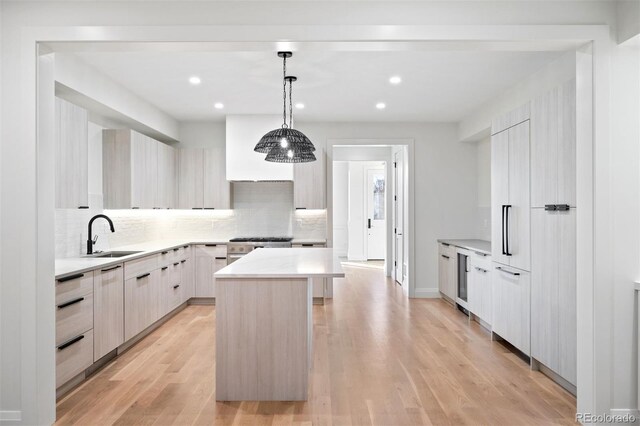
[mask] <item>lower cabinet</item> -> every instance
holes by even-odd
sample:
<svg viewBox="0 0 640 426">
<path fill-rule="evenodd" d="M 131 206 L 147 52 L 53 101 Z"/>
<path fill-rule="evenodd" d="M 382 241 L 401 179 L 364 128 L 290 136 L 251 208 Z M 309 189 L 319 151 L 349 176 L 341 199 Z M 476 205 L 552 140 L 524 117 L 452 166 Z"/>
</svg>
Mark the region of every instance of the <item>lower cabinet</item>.
<svg viewBox="0 0 640 426">
<path fill-rule="evenodd" d="M 116 265 L 100 270 L 94 270 L 93 275 L 94 299 L 94 340 L 93 361 L 96 361 L 115 349 L 124 342 L 124 273 L 123 265 Z"/>
<path fill-rule="evenodd" d="M 215 297 L 215 280 L 213 274 L 227 265 L 226 246 L 224 245 L 210 244 L 212 245 L 199 245 L 195 246 L 195 297 L 201 297 L 210 298 Z"/>
<path fill-rule="evenodd" d="M 56 352 L 56 387 L 59 387 L 75 377 L 92 365 L 93 361 L 93 352 L 94 348 L 93 335 L 93 330 L 89 330 L 58 346 Z"/>
<path fill-rule="evenodd" d="M 456 297 L 456 287 L 457 275 L 456 271 L 457 265 L 457 259 L 456 261 L 457 252 L 455 247 L 445 243 L 440 243 L 439 246 L 438 263 L 439 285 L 439 290 L 442 295 L 451 302 L 455 303 Z"/>
<path fill-rule="evenodd" d="M 489 327 L 492 322 L 492 283 L 491 260 L 480 257 L 474 255 L 469 258 L 469 270 L 467 286 L 468 310 L 474 315 L 480 319 Z"/>
<path fill-rule="evenodd" d="M 125 280 L 125 302 L 124 306 L 125 340 L 131 339 L 158 319 L 160 315 L 162 302 L 161 299 L 161 269 L 156 270 Z"/>
<path fill-rule="evenodd" d="M 529 272 L 524 271 L 493 262 L 491 271 L 492 277 L 492 331 L 528 356 L 530 355 L 530 276 Z"/>
</svg>

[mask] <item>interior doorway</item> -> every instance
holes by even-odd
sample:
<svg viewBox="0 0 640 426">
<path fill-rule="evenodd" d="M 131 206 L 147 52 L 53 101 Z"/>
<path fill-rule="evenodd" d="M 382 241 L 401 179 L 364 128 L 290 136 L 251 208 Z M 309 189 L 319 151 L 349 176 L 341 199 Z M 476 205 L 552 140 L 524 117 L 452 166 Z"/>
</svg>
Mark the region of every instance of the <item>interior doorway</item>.
<svg viewBox="0 0 640 426">
<path fill-rule="evenodd" d="M 386 245 L 386 200 L 385 196 L 386 186 L 386 163 L 381 163 L 380 166 L 367 167 L 366 172 L 366 179 L 364 189 L 366 194 L 367 226 L 367 236 L 366 240 L 367 250 L 367 260 L 381 260 L 385 259 Z"/>
</svg>

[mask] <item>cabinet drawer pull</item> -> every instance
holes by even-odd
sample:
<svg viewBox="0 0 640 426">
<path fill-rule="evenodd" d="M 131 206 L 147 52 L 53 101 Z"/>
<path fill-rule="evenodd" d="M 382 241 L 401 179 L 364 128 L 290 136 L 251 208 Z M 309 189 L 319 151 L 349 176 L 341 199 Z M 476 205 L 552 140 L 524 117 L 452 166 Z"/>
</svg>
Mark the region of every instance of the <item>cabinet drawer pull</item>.
<svg viewBox="0 0 640 426">
<path fill-rule="evenodd" d="M 78 209 L 89 209 L 89 206 L 78 206 Z"/>
<path fill-rule="evenodd" d="M 192 210 L 202 210 L 202 208 L 200 207 L 192 207 Z"/>
<path fill-rule="evenodd" d="M 224 257 L 215 257 L 216 260 L 225 260 L 228 258 Z"/>
<path fill-rule="evenodd" d="M 501 267 L 496 267 L 496 269 L 509 274 L 515 276 L 519 276 L 520 274 L 521 273 L 515 272 L 514 272 L 504 269 Z"/>
<path fill-rule="evenodd" d="M 215 207 L 204 207 L 206 208 L 202 208 L 205 210 L 215 210 Z"/>
<path fill-rule="evenodd" d="M 184 248 L 185 249 L 186 249 L 190 246 L 186 245 L 182 247 Z"/>
<path fill-rule="evenodd" d="M 145 273 L 147 274 L 144 274 L 140 276 L 136 277 L 137 280 L 147 277 L 151 274 L 149 273 Z"/>
<path fill-rule="evenodd" d="M 476 267 L 474 268 L 480 272 L 486 273 L 489 272 L 485 269 L 478 267 Z"/>
<path fill-rule="evenodd" d="M 118 269 L 119 268 L 121 268 L 121 265 L 117 265 L 115 266 L 110 268 L 102 269 L 101 272 L 107 272 Z"/>
<path fill-rule="evenodd" d="M 448 247 L 451 245 L 449 243 L 441 242 L 442 245 Z"/>
<path fill-rule="evenodd" d="M 168 266 L 164 266 L 166 267 L 162 267 L 161 270 L 165 270 L 168 269 Z"/>
<path fill-rule="evenodd" d="M 84 335 L 80 335 L 64 343 L 57 348 L 58 350 L 62 350 L 78 342 L 83 339 L 84 339 L 85 336 Z"/>
<path fill-rule="evenodd" d="M 216 247 L 219 245 L 217 244 L 205 244 L 205 247 Z"/>
<path fill-rule="evenodd" d="M 556 209 L 556 205 L 552 204 L 546 204 L 544 208 L 545 211 L 555 211 Z"/>
<path fill-rule="evenodd" d="M 76 274 L 70 275 L 56 280 L 60 283 L 84 277 L 84 273 L 78 273 Z"/>
<path fill-rule="evenodd" d="M 73 305 L 82 301 L 86 299 L 83 297 L 79 297 L 81 298 L 74 299 L 70 301 L 64 303 L 57 306 L 58 309 L 60 309 Z"/>
<path fill-rule="evenodd" d="M 162 251 L 161 254 L 164 255 L 168 254 L 168 251 Z"/>
<path fill-rule="evenodd" d="M 475 254 L 480 256 L 484 257 L 488 256 L 488 254 L 476 251 L 474 251 Z"/>
<path fill-rule="evenodd" d="M 570 205 L 566 204 L 557 204 L 556 206 L 556 210 L 559 211 L 569 211 L 570 209 Z"/>
<path fill-rule="evenodd" d="M 296 210 L 305 210 L 308 208 L 304 207 L 296 207 Z"/>
<path fill-rule="evenodd" d="M 178 285 L 174 285 L 173 288 L 174 289 L 176 289 L 180 287 L 179 283 Z"/>
<path fill-rule="evenodd" d="M 300 245 L 302 245 L 302 247 L 313 247 L 314 245 L 315 244 L 304 243 Z"/>
<path fill-rule="evenodd" d="M 180 263 L 185 263 L 186 262 L 186 258 L 185 260 L 181 260 Z"/>
<path fill-rule="evenodd" d="M 175 262 L 177 263 L 173 263 L 173 266 L 177 266 L 181 263 L 179 262 Z"/>
<path fill-rule="evenodd" d="M 179 251 L 179 248 L 174 248 L 173 251 L 175 252 Z"/>
<path fill-rule="evenodd" d="M 450 259 L 450 257 L 446 255 L 441 255 L 443 258 Z"/>
</svg>

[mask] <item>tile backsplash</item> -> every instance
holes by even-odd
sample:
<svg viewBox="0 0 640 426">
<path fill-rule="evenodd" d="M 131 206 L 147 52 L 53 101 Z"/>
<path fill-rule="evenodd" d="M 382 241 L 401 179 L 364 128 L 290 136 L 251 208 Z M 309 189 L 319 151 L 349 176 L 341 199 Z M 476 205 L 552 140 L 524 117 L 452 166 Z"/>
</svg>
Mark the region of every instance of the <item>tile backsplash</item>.
<svg viewBox="0 0 640 426">
<path fill-rule="evenodd" d="M 272 204 L 270 209 L 266 209 L 245 205 L 233 210 L 105 210 L 91 209 L 87 210 L 63 209 L 56 209 L 56 246 L 55 250 L 56 258 L 76 257 L 85 253 L 86 247 L 88 221 L 96 214 L 105 213 L 114 221 L 115 232 L 111 233 L 107 222 L 103 219 L 97 219 L 93 226 L 93 234 L 99 236 L 94 250 L 107 251 L 114 247 L 154 240 L 184 238 L 223 240 L 239 236 L 274 236 L 291 235 L 297 238 L 326 239 L 326 210 L 293 211 L 289 208 L 285 213 L 284 208 L 277 208 L 276 204 Z"/>
</svg>

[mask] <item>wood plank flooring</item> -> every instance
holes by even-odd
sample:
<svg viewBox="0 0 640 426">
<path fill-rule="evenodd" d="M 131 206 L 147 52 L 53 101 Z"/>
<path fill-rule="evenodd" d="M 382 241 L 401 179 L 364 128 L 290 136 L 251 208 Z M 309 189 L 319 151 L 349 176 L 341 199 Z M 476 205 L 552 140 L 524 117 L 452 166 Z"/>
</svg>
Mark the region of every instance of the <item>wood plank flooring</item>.
<svg viewBox="0 0 640 426">
<path fill-rule="evenodd" d="M 215 401 L 215 306 L 189 306 L 57 403 L 58 424 L 143 425 L 201 425 L 222 424 L 245 425 L 464 425 L 517 425 L 574 424 L 576 399 L 540 373 L 530 371 L 528 365 L 499 342 L 491 342 L 489 333 L 440 299 L 405 299 L 399 286 L 384 277 L 382 271 L 370 268 L 345 267 L 346 279 L 335 280 L 334 297 L 323 306 L 314 306 L 314 353 L 309 402 L 249 402 L 223 403 Z"/>
</svg>

